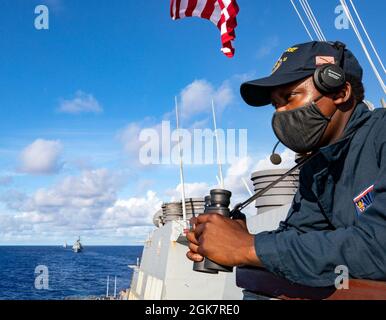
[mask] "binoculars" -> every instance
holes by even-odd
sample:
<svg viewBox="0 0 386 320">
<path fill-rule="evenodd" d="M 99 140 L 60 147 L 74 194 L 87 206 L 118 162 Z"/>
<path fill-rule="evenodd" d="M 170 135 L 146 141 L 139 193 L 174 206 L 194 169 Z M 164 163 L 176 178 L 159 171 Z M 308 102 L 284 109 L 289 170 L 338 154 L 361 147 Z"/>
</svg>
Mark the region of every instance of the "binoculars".
<svg viewBox="0 0 386 320">
<path fill-rule="evenodd" d="M 211 214 L 215 213 L 220 214 L 226 217 L 230 217 L 230 209 L 229 211 L 230 200 L 232 193 L 229 191 L 221 189 L 215 189 L 210 191 L 210 196 L 205 196 L 205 205 L 204 214 Z M 216 274 L 220 271 L 225 272 L 233 272 L 233 267 L 224 266 L 216 263 L 205 257 L 204 260 L 200 262 L 194 262 L 193 266 L 193 270 L 198 272 Z"/>
</svg>

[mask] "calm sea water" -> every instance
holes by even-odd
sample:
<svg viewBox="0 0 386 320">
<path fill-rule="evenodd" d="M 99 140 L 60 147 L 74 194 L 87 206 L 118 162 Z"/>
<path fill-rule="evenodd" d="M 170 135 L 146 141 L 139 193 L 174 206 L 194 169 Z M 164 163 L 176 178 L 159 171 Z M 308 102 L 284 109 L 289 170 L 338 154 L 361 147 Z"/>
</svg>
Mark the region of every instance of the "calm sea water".
<svg viewBox="0 0 386 320">
<path fill-rule="evenodd" d="M 70 248 L 66 249 L 62 247 L 46 246 L 0 246 L 0 299 L 63 299 L 70 297 L 100 296 L 106 294 L 107 276 L 110 276 L 110 293 L 114 292 L 114 277 L 117 276 L 117 294 L 120 290 L 127 289 L 130 285 L 132 270 L 128 266 L 136 263 L 137 257 L 141 256 L 143 247 L 139 246 L 86 246 L 81 253 L 74 253 Z M 35 288 L 35 268 L 40 265 L 46 266 L 48 270 L 48 289 L 39 290 Z"/>
</svg>

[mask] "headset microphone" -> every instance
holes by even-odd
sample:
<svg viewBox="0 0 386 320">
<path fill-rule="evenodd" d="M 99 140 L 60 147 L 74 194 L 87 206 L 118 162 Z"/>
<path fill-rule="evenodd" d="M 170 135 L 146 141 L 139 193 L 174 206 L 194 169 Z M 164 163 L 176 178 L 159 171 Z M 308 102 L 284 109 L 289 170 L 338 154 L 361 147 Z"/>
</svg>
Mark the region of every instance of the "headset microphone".
<svg viewBox="0 0 386 320">
<path fill-rule="evenodd" d="M 282 161 L 282 159 L 280 155 L 276 153 L 275 154 L 276 149 L 280 143 L 280 141 L 278 141 L 275 145 L 271 155 L 270 158 L 271 163 L 275 165 L 280 165 Z"/>
</svg>

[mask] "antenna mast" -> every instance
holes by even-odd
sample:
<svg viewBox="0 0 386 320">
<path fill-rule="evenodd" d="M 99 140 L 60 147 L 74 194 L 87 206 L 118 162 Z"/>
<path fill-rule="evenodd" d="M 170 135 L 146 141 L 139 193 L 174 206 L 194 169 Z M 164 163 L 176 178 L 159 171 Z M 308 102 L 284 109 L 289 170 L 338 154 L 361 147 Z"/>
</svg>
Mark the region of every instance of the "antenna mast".
<svg viewBox="0 0 386 320">
<path fill-rule="evenodd" d="M 244 177 L 242 177 L 242 183 L 243 181 L 245 188 L 246 186 L 246 189 L 251 197 L 252 195 L 253 197 L 253 194 L 246 181 Z"/>
<path fill-rule="evenodd" d="M 178 135 L 178 147 L 180 162 L 180 173 L 181 191 L 182 203 L 183 219 L 186 223 L 186 213 L 185 194 L 185 187 L 184 178 L 183 165 L 183 161 L 180 143 L 181 143 L 180 139 L 179 128 L 179 118 L 178 105 L 177 96 L 175 96 L 175 100 L 176 120 L 176 124 Z"/>
<path fill-rule="evenodd" d="M 212 98 L 212 107 L 213 119 L 215 134 L 216 142 L 217 160 L 219 172 L 219 176 L 220 184 L 221 189 L 224 189 L 224 182 L 222 170 L 222 166 L 221 162 L 220 155 L 219 143 L 217 126 L 215 110 L 214 104 L 214 100 Z"/>
<path fill-rule="evenodd" d="M 107 299 L 109 296 L 109 276 L 107 276 L 107 282 L 106 295 Z"/>
<path fill-rule="evenodd" d="M 115 275 L 114 288 L 114 298 L 116 298 L 117 286 L 117 278 Z"/>
</svg>

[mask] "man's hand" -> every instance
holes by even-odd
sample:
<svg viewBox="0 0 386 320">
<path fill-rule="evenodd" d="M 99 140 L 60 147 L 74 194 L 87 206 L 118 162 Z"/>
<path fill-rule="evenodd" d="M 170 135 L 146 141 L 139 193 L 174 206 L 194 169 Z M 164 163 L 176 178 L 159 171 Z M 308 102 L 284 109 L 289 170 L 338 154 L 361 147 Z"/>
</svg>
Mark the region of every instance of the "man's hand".
<svg viewBox="0 0 386 320">
<path fill-rule="evenodd" d="M 187 235 L 190 250 L 187 254 L 188 258 L 193 261 L 202 261 L 203 257 L 207 257 L 211 260 L 217 263 L 228 266 L 250 265 L 261 266 L 260 261 L 255 253 L 254 244 L 254 236 L 249 233 L 244 221 L 226 218 L 218 214 L 204 214 L 191 219 L 191 225 L 195 226 Z"/>
</svg>

